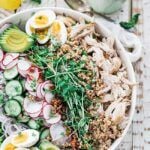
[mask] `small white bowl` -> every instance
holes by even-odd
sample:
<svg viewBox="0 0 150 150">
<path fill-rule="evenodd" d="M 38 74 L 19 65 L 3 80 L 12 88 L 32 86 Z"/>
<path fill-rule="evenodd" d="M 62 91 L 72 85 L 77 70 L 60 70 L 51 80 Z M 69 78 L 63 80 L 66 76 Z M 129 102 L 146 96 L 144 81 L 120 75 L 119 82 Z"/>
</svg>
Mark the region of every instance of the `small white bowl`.
<svg viewBox="0 0 150 150">
<path fill-rule="evenodd" d="M 37 11 L 42 10 L 49 9 L 53 10 L 57 14 L 64 14 L 68 16 L 72 17 L 77 20 L 79 20 L 79 18 L 83 18 L 88 21 L 92 21 L 94 20 L 90 17 L 86 15 L 70 9 L 50 7 L 44 7 L 40 8 L 35 8 L 23 11 L 13 15 L 5 19 L 0 22 L 0 26 L 4 24 L 5 23 L 11 23 L 18 24 L 24 29 L 25 24 L 27 20 L 28 19 Z M 134 70 L 133 72 L 133 67 L 129 58 L 129 57 L 126 52 L 119 40 L 115 37 L 115 46 L 117 50 L 119 55 L 127 69 L 128 73 L 128 76 L 131 82 L 136 82 L 135 77 Z M 119 145 L 126 134 L 132 121 L 135 109 L 136 101 L 136 88 L 135 85 L 132 89 L 131 104 L 130 112 L 129 115 L 129 119 L 128 123 L 121 136 L 121 137 L 116 140 L 109 149 L 109 150 L 113 150 Z M 97 32 L 98 32 L 105 37 L 108 37 L 113 36 L 111 32 L 104 26 L 99 22 L 95 22 L 96 24 L 96 28 Z"/>
</svg>

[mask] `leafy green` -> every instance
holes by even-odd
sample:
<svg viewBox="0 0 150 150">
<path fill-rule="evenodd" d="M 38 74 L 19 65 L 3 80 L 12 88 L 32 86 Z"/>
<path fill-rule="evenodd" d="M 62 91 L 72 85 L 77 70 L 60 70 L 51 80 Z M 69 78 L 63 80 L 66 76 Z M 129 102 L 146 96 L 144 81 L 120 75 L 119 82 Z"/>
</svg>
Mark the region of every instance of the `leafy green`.
<svg viewBox="0 0 150 150">
<path fill-rule="evenodd" d="M 30 0 L 39 4 L 41 4 L 41 0 Z"/>
<path fill-rule="evenodd" d="M 49 48 L 42 46 L 34 45 L 31 50 L 29 55 L 28 55 L 31 60 L 32 61 L 40 67 L 43 68 L 43 73 L 46 80 L 51 80 L 55 86 L 55 88 L 52 92 L 58 95 L 62 98 L 63 103 L 65 103 L 67 107 L 66 115 L 67 119 L 65 123 L 73 129 L 77 134 L 80 140 L 84 143 L 85 143 L 84 138 L 85 132 L 86 134 L 88 130 L 88 126 L 90 119 L 90 117 L 86 109 L 90 106 L 91 102 L 87 97 L 85 91 L 86 93 L 86 87 L 84 87 L 80 84 L 81 80 L 77 77 L 78 73 L 84 72 L 88 72 L 89 71 L 85 69 L 85 62 L 83 61 L 75 61 L 72 59 L 68 60 L 65 56 L 57 57 L 55 52 L 60 48 L 60 44 L 54 39 L 51 38 L 51 45 Z M 87 87 L 89 86 L 88 84 Z"/>
<path fill-rule="evenodd" d="M 124 28 L 125 29 L 131 29 L 132 28 L 137 24 L 139 17 L 140 14 L 136 14 L 134 15 L 133 15 L 131 19 L 127 22 L 120 22 L 120 26 Z"/>
</svg>

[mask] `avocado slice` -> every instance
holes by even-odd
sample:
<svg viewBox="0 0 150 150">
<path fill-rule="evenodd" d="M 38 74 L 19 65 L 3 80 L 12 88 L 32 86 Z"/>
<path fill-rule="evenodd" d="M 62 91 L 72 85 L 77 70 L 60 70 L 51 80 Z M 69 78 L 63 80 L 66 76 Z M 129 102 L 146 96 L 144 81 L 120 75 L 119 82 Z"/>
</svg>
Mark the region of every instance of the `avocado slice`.
<svg viewBox="0 0 150 150">
<path fill-rule="evenodd" d="M 24 32 L 19 29 L 10 27 L 11 28 L 9 28 L 5 31 L 4 32 L 1 36 L 0 34 L 0 45 L 2 49 L 6 52 L 11 52 L 13 53 L 18 52 L 16 53 L 20 52 L 23 52 L 30 49 L 34 42 L 34 40 Z"/>
<path fill-rule="evenodd" d="M 47 141 L 44 141 L 40 144 L 39 149 L 42 150 L 60 150 L 58 147 Z"/>
</svg>

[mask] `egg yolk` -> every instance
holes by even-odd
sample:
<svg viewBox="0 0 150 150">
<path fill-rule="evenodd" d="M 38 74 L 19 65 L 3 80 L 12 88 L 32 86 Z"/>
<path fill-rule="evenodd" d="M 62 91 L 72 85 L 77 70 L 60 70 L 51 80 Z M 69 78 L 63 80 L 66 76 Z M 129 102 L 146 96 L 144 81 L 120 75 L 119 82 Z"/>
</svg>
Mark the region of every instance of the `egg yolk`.
<svg viewBox="0 0 150 150">
<path fill-rule="evenodd" d="M 21 133 L 19 134 L 15 137 L 13 141 L 14 141 L 15 144 L 23 143 L 23 142 L 27 141 L 28 137 L 28 134 L 26 133 Z"/>
<path fill-rule="evenodd" d="M 58 33 L 60 33 L 61 27 L 59 23 L 57 22 L 53 23 L 53 24 L 51 28 L 51 32 L 54 36 L 58 36 Z"/>
<path fill-rule="evenodd" d="M 48 22 L 48 17 L 46 16 L 38 16 L 35 18 L 35 22 L 36 24 L 41 26 L 47 24 Z"/>
<path fill-rule="evenodd" d="M 10 143 L 6 145 L 4 150 L 15 150 L 15 146 Z"/>
</svg>

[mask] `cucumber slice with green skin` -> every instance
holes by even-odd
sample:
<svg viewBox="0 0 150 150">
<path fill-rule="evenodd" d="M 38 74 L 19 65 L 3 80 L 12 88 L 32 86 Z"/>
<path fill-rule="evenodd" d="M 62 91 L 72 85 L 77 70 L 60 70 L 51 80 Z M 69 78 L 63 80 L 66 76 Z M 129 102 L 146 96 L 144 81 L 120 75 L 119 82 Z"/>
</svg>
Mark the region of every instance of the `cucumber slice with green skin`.
<svg viewBox="0 0 150 150">
<path fill-rule="evenodd" d="M 13 100 L 9 100 L 5 103 L 4 107 L 5 113 L 9 116 L 13 117 L 17 117 L 21 112 L 21 106 L 18 101 L 11 99 Z"/>
<path fill-rule="evenodd" d="M 35 129 L 36 130 L 40 128 L 40 126 L 36 120 L 30 119 L 28 123 L 28 125 L 31 129 Z"/>
<path fill-rule="evenodd" d="M 6 85 L 5 89 L 6 93 L 9 97 L 13 97 L 19 95 L 23 94 L 22 93 L 22 87 L 19 81 L 15 80 L 11 80 L 13 81 L 9 81 Z"/>
<path fill-rule="evenodd" d="M 21 79 L 23 80 L 20 80 L 21 86 L 22 84 L 23 92 L 27 89 L 25 89 L 25 84 L 26 80 L 25 79 Z"/>
<path fill-rule="evenodd" d="M 21 96 L 16 96 L 12 98 L 18 101 L 22 106 L 24 98 Z"/>
<path fill-rule="evenodd" d="M 41 132 L 40 137 L 40 139 L 45 139 L 50 136 L 50 132 L 49 129 L 45 129 Z"/>
<path fill-rule="evenodd" d="M 25 115 L 21 116 L 23 115 L 19 115 L 17 118 L 17 121 L 21 123 L 27 123 L 30 119 L 30 117 Z"/>
<path fill-rule="evenodd" d="M 36 147 L 32 147 L 31 150 L 40 150 L 40 149 Z"/>
<path fill-rule="evenodd" d="M 6 80 L 10 80 L 15 78 L 18 74 L 18 70 L 16 66 L 12 68 L 4 71 L 4 76 Z"/>
<path fill-rule="evenodd" d="M 3 101 L 4 97 L 3 91 L 0 91 L 0 106 L 2 104 L 4 100 Z"/>
<path fill-rule="evenodd" d="M 45 141 L 41 143 L 39 147 L 40 149 L 41 150 L 60 150 L 58 147 L 47 141 Z"/>
</svg>

